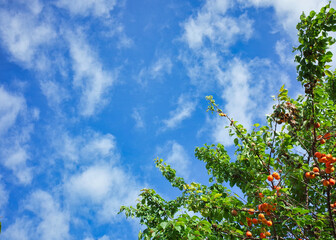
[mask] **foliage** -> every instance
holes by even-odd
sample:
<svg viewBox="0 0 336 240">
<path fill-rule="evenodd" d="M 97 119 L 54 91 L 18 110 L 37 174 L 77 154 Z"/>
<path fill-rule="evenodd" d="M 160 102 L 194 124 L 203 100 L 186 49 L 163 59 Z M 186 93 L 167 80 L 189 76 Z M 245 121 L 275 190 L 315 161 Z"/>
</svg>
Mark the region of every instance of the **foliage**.
<svg viewBox="0 0 336 240">
<path fill-rule="evenodd" d="M 208 96 L 209 110 L 228 120 L 228 127 L 231 135 L 235 137 L 235 159 L 231 159 L 222 144 L 197 147 L 194 155 L 206 164 L 206 168 L 209 175 L 209 184 L 186 183 L 184 179 L 177 177 L 174 170 L 160 159 L 156 159 L 156 165 L 170 183 L 181 191 L 181 195 L 172 201 L 166 201 L 152 189 L 143 189 L 136 207 L 121 207 L 121 212 L 125 212 L 126 216 L 139 218 L 141 223 L 147 228 L 139 234 L 139 239 L 258 239 L 266 238 L 273 239 L 336 239 L 336 229 L 334 220 L 336 212 L 335 170 L 333 166 L 336 161 L 335 145 L 336 133 L 336 94 L 335 71 L 331 71 L 328 63 L 333 59 L 329 48 L 335 41 L 327 32 L 336 32 L 336 14 L 330 3 L 317 13 L 313 11 L 307 16 L 302 14 L 298 26 L 299 46 L 293 49 L 298 52 L 295 58 L 297 64 L 298 80 L 305 89 L 305 94 L 293 99 L 288 96 L 285 87 L 281 87 L 273 113 L 267 117 L 267 122 L 265 126 L 254 125 L 254 129 L 250 132 L 219 109 L 212 97 Z M 239 187 L 244 195 L 243 199 L 224 187 L 225 183 Z"/>
</svg>

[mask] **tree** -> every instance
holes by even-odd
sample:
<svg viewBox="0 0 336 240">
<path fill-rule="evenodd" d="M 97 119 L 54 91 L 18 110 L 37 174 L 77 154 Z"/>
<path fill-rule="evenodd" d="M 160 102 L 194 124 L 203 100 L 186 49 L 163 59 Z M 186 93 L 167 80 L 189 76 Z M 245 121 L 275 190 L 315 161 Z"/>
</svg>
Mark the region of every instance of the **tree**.
<svg viewBox="0 0 336 240">
<path fill-rule="evenodd" d="M 146 226 L 145 230 L 139 233 L 139 239 L 321 239 L 336 239 L 336 228 L 335 224 L 336 208 L 335 170 L 336 158 L 336 88 L 335 71 L 329 71 L 332 54 L 328 49 L 336 41 L 327 34 L 336 31 L 336 13 L 329 3 L 317 13 L 313 11 L 307 16 L 302 13 L 298 26 L 299 46 L 293 49 L 298 52 L 295 58 L 297 64 L 298 80 L 304 88 L 305 94 L 295 99 L 289 97 L 283 85 L 276 99 L 273 113 L 267 117 L 265 127 L 255 123 L 253 131 L 249 132 L 240 124 L 229 117 L 218 107 L 211 96 L 207 97 L 209 104 L 208 110 L 217 114 L 227 120 L 230 135 L 235 136 L 234 143 L 236 148 L 235 153 L 236 158 L 232 160 L 222 144 L 199 147 L 195 148 L 195 156 L 206 163 L 206 168 L 209 175 L 209 184 L 186 183 L 184 179 L 176 176 L 175 171 L 161 159 L 156 159 L 156 166 L 170 183 L 181 191 L 181 195 L 170 201 L 166 201 L 152 189 L 143 189 L 136 207 L 122 206 L 120 212 L 124 212 L 127 217 L 135 217 L 140 219 L 140 223 Z M 244 196 L 233 195 L 224 183 L 239 187 Z"/>
</svg>

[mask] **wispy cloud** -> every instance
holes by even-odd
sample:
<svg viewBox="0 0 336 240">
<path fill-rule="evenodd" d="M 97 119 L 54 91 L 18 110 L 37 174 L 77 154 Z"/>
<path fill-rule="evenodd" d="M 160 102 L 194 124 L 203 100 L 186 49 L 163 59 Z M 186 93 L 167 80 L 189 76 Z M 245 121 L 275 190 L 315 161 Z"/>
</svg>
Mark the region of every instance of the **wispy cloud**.
<svg viewBox="0 0 336 240">
<path fill-rule="evenodd" d="M 25 99 L 22 97 L 11 93 L 7 91 L 1 86 L 0 87 L 0 103 L 1 101 L 0 108 L 0 136 L 8 130 L 11 126 L 13 126 L 17 118 L 19 113 L 24 110 L 26 106 Z"/>
<path fill-rule="evenodd" d="M 92 15 L 96 17 L 105 17 L 109 16 L 110 10 L 111 12 L 114 8 L 117 2 L 116 0 L 90 0 L 86 1 L 76 0 L 71 1 L 63 0 L 58 0 L 56 3 L 57 6 L 69 10 L 71 14 L 77 15 L 86 16 Z"/>
<path fill-rule="evenodd" d="M 166 74 L 170 74 L 172 70 L 172 66 L 173 66 L 171 59 L 168 57 L 160 57 L 148 67 L 142 68 L 139 73 L 137 77 L 136 77 L 138 82 L 143 85 L 144 85 L 148 84 L 148 80 L 162 80 L 163 76 Z"/>
<path fill-rule="evenodd" d="M 29 141 L 30 135 L 33 130 L 32 122 L 38 117 L 38 109 L 27 110 L 26 102 L 24 98 L 8 91 L 7 91 L 2 87 L 0 87 L 0 100 L 2 103 L 0 109 L 0 136 L 3 135 L 0 139 L 0 145 L 2 162 L 5 167 L 11 170 L 18 181 L 18 183 L 25 184 L 29 184 L 32 179 L 32 169 L 26 165 L 30 157 L 29 156 L 27 142 Z M 16 125 L 17 118 L 21 120 L 21 127 Z"/>
<path fill-rule="evenodd" d="M 185 150 L 183 146 L 175 141 L 169 141 L 162 147 L 158 147 L 156 150 L 156 155 L 160 156 L 160 158 L 163 158 L 166 163 L 170 165 L 171 165 L 172 168 L 176 170 L 177 175 L 185 178 L 188 179 L 190 175 L 191 162 L 188 155 Z"/>
<path fill-rule="evenodd" d="M 276 1 L 270 0 L 239 0 L 242 4 L 246 6 L 263 7 L 273 7 L 275 11 L 277 19 L 278 19 L 278 23 L 292 38 L 294 40 L 296 39 L 297 35 L 296 25 L 299 20 L 299 17 L 303 12 L 308 13 L 312 10 L 316 10 L 318 11 L 321 7 L 325 6 L 328 2 L 327 0 L 299 0 L 295 1 L 287 0 L 274 0 Z"/>
<path fill-rule="evenodd" d="M 62 210 L 58 202 L 53 197 L 53 196 L 46 192 L 41 190 L 36 190 L 25 200 L 21 202 L 21 206 L 25 213 L 28 211 L 30 212 L 29 216 L 25 215 L 16 219 L 14 223 L 6 228 L 2 235 L 4 239 L 18 240 L 39 239 L 65 240 L 70 239 L 69 228 L 69 216 L 66 211 Z"/>
<path fill-rule="evenodd" d="M 184 95 L 181 95 L 178 100 L 177 104 L 177 108 L 169 113 L 170 117 L 167 119 L 163 120 L 164 126 L 165 127 L 161 130 L 171 129 L 176 127 L 184 120 L 190 117 L 196 107 L 196 102 L 191 100 L 191 99 Z"/>
<path fill-rule="evenodd" d="M 120 216 L 116 215 L 121 205 L 131 205 L 135 203 L 135 200 L 139 192 L 140 186 L 134 181 L 130 175 L 125 172 L 122 168 L 116 166 L 112 166 L 105 163 L 100 165 L 92 165 L 83 171 L 70 177 L 65 184 L 65 192 L 69 199 L 74 213 L 79 215 L 84 214 L 89 214 L 89 209 L 83 208 L 89 204 L 90 208 L 96 208 L 96 213 L 95 218 L 99 219 L 99 223 L 103 223 L 120 220 Z"/>
<path fill-rule="evenodd" d="M 237 18 L 226 15 L 227 10 L 232 6 L 232 2 L 228 0 L 222 1 L 217 0 L 215 1 L 207 1 L 194 17 L 190 17 L 184 24 L 184 29 L 185 31 L 182 38 L 188 45 L 192 49 L 196 49 L 202 47 L 208 40 L 212 44 L 220 46 L 221 50 L 226 50 L 226 48 L 234 43 L 238 38 L 249 39 L 253 32 L 252 23 L 254 22 L 245 15 L 242 15 Z"/>
<path fill-rule="evenodd" d="M 145 126 L 145 123 L 142 116 L 139 111 L 138 109 L 133 109 L 133 111 L 132 115 L 131 115 L 135 122 L 135 127 L 139 129 L 142 128 L 146 127 Z"/>
<path fill-rule="evenodd" d="M 97 110 L 102 108 L 108 101 L 106 96 L 112 86 L 116 80 L 116 72 L 112 72 L 104 70 L 103 64 L 99 60 L 97 54 L 93 51 L 91 46 L 86 42 L 84 37 L 80 34 L 68 33 L 68 37 L 70 52 L 72 60 L 72 65 L 74 73 L 74 79 L 73 83 L 75 87 L 81 91 L 80 106 L 80 113 L 84 116 L 91 116 L 96 113 Z"/>
<path fill-rule="evenodd" d="M 23 64 L 25 67 L 44 68 L 44 63 L 40 60 L 43 55 L 42 47 L 48 45 L 56 36 L 55 32 L 51 25 L 47 22 L 40 22 L 35 14 L 39 12 L 41 8 L 38 4 L 33 13 L 29 12 L 5 10 L 3 9 L 0 10 L 0 34 L 3 44 L 16 62 Z"/>
</svg>

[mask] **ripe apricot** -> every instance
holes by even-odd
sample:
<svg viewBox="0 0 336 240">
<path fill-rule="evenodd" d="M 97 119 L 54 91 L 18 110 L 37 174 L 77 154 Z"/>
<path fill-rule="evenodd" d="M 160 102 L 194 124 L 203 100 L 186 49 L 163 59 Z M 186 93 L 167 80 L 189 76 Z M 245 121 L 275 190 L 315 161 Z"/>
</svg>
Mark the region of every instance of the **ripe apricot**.
<svg viewBox="0 0 336 240">
<path fill-rule="evenodd" d="M 249 209 L 249 214 L 252 215 L 254 214 L 255 210 L 253 209 Z"/>
<path fill-rule="evenodd" d="M 246 237 L 251 238 L 252 237 L 252 233 L 249 231 L 246 232 Z"/>
<path fill-rule="evenodd" d="M 320 142 L 321 144 L 325 144 L 326 142 L 326 140 L 325 139 L 321 139 Z"/>
<path fill-rule="evenodd" d="M 280 178 L 280 175 L 276 172 L 275 172 L 271 175 L 277 180 L 281 179 Z"/>
<path fill-rule="evenodd" d="M 267 231 L 265 234 L 267 236 L 271 236 L 271 233 Z"/>
<path fill-rule="evenodd" d="M 315 128 L 319 128 L 320 127 L 320 123 L 318 122 L 317 122 L 314 124 Z"/>
<path fill-rule="evenodd" d="M 270 220 L 266 222 L 267 226 L 272 226 L 272 221 Z"/>
<path fill-rule="evenodd" d="M 329 161 L 326 162 L 326 167 L 330 168 L 331 167 L 334 165 Z"/>
<path fill-rule="evenodd" d="M 321 140 L 322 139 L 322 135 L 318 135 L 317 138 L 317 140 Z"/>
<path fill-rule="evenodd" d="M 315 152 L 314 156 L 318 158 L 321 158 L 322 154 L 319 152 Z"/>
<path fill-rule="evenodd" d="M 315 173 L 319 172 L 319 168 L 318 167 L 314 167 L 313 170 L 313 172 L 317 172 Z"/>
<path fill-rule="evenodd" d="M 273 180 L 273 176 L 271 175 L 270 174 L 267 178 L 268 181 L 272 182 Z"/>
<path fill-rule="evenodd" d="M 261 239 L 266 238 L 266 234 L 262 232 L 261 234 L 260 232 L 260 237 Z"/>
<path fill-rule="evenodd" d="M 335 179 L 331 178 L 329 179 L 329 183 L 331 186 L 335 185 L 336 181 L 335 183 Z"/>
<path fill-rule="evenodd" d="M 328 161 L 331 161 L 333 157 L 332 156 L 331 154 L 327 154 L 326 157 Z"/>
<path fill-rule="evenodd" d="M 326 133 L 324 136 L 324 139 L 330 139 L 331 135 L 330 133 Z"/>
<path fill-rule="evenodd" d="M 257 218 L 261 220 L 265 218 L 264 214 L 261 213 L 257 216 L 259 217 Z"/>
<path fill-rule="evenodd" d="M 254 218 L 255 219 L 252 219 L 253 224 L 257 224 L 258 223 L 258 219 Z"/>
<path fill-rule="evenodd" d="M 323 179 L 323 186 L 329 186 L 330 184 L 330 182 L 329 181 L 325 179 L 324 181 Z"/>
<path fill-rule="evenodd" d="M 238 214 L 238 213 L 234 208 L 231 212 L 231 213 L 233 216 L 237 216 Z"/>
<path fill-rule="evenodd" d="M 333 167 L 327 167 L 325 170 L 326 173 L 329 174 L 333 172 L 334 172 L 335 168 Z"/>
<path fill-rule="evenodd" d="M 311 177 L 311 176 L 310 172 L 306 172 L 305 175 L 306 178 L 310 179 Z"/>
</svg>

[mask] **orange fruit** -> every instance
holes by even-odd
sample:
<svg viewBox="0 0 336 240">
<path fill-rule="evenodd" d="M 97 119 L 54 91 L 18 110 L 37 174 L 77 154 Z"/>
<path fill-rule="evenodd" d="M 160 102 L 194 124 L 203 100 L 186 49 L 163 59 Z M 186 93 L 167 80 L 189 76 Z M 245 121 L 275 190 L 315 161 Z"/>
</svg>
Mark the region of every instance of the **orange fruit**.
<svg viewBox="0 0 336 240">
<path fill-rule="evenodd" d="M 267 178 L 268 181 L 272 182 L 273 180 L 273 176 L 271 175 L 270 174 Z"/>
<path fill-rule="evenodd" d="M 329 179 L 329 183 L 331 186 L 335 185 L 336 181 L 335 183 L 335 179 L 331 178 Z"/>
<path fill-rule="evenodd" d="M 257 218 L 261 220 L 265 218 L 264 214 L 261 213 L 257 216 L 259 217 Z"/>
<path fill-rule="evenodd" d="M 314 156 L 318 158 L 321 158 L 322 154 L 319 152 L 315 152 Z"/>
<path fill-rule="evenodd" d="M 318 122 L 314 124 L 315 128 L 319 128 L 320 127 L 320 123 Z"/>
<path fill-rule="evenodd" d="M 258 219 L 254 218 L 255 219 L 252 219 L 253 224 L 257 224 L 258 223 Z"/>
<path fill-rule="evenodd" d="M 231 213 L 233 216 L 237 216 L 238 214 L 238 213 L 234 208 L 231 212 Z"/>
<path fill-rule="evenodd" d="M 267 236 L 271 236 L 271 233 L 267 231 L 265 234 Z"/>
<path fill-rule="evenodd" d="M 333 167 L 327 167 L 325 170 L 326 173 L 329 174 L 333 172 L 334 172 L 335 168 Z"/>
<path fill-rule="evenodd" d="M 272 221 L 270 220 L 266 222 L 267 226 L 272 226 Z"/>
<path fill-rule="evenodd" d="M 310 172 L 306 172 L 305 175 L 306 178 L 310 179 L 311 177 L 311 176 Z"/>
<path fill-rule="evenodd" d="M 324 181 L 323 179 L 323 186 L 329 186 L 330 185 L 329 181 L 325 179 Z"/>
<path fill-rule="evenodd" d="M 324 155 L 324 157 L 319 158 L 319 162 L 324 163 L 328 160 L 327 159 Z"/>
<path fill-rule="evenodd" d="M 249 231 L 246 232 L 246 237 L 251 238 L 252 237 L 252 233 Z"/>
<path fill-rule="evenodd" d="M 320 142 L 321 144 L 325 144 L 326 142 L 326 140 L 325 139 L 321 139 Z"/>
<path fill-rule="evenodd" d="M 276 172 L 275 172 L 271 175 L 277 180 L 281 179 L 280 178 L 280 175 Z"/>
<path fill-rule="evenodd" d="M 261 239 L 266 238 L 266 237 L 265 233 L 261 232 L 263 233 L 260 233 L 260 237 Z"/>
<path fill-rule="evenodd" d="M 249 214 L 252 215 L 254 214 L 255 210 L 253 209 L 249 209 Z"/>
<path fill-rule="evenodd" d="M 325 139 L 330 139 L 331 135 L 330 133 L 326 133 L 324 136 Z"/>
<path fill-rule="evenodd" d="M 315 173 L 319 172 L 319 168 L 315 167 L 313 168 L 313 172 L 317 172 Z"/>
</svg>

